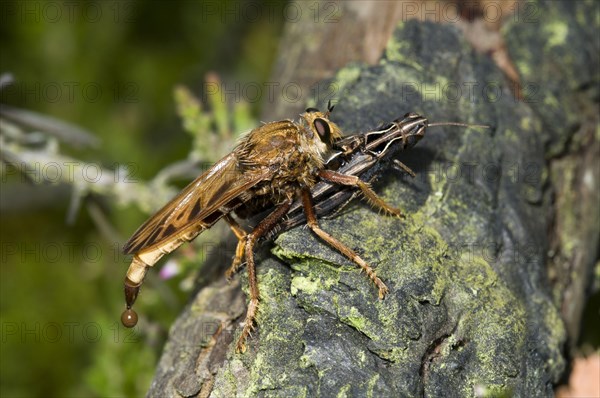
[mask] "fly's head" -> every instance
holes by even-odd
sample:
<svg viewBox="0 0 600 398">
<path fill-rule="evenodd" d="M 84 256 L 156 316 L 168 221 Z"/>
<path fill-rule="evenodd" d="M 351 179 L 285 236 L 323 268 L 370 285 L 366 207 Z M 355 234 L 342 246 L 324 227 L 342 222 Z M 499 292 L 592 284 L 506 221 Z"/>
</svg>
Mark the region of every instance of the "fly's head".
<svg viewBox="0 0 600 398">
<path fill-rule="evenodd" d="M 305 123 L 305 133 L 306 145 L 317 148 L 321 156 L 328 151 L 336 140 L 340 139 L 342 135 L 339 127 L 328 118 L 334 107 L 329 104 L 327 112 L 322 112 L 315 108 L 310 108 L 306 109 L 305 113 L 301 114 L 301 118 Z"/>
</svg>

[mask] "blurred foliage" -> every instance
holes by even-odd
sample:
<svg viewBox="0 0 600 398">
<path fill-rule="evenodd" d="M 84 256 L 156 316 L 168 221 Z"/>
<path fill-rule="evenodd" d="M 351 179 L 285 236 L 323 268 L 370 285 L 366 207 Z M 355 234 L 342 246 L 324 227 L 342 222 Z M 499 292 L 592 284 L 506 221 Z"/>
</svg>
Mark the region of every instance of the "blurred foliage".
<svg viewBox="0 0 600 398">
<path fill-rule="evenodd" d="M 244 82 L 264 82 L 269 76 L 283 22 L 282 3 L 267 1 L 252 2 L 259 10 L 258 18 L 250 17 L 238 2 L 34 2 L 1 2 L 0 42 L 2 49 L 0 72 L 13 72 L 16 83 L 0 92 L 0 102 L 82 126 L 100 139 L 100 147 L 77 148 L 72 141 L 54 137 L 39 129 L 25 131 L 28 142 L 20 146 L 2 146 L 5 150 L 18 148 L 58 159 L 74 159 L 80 167 L 90 164 L 116 181 L 123 181 L 122 170 L 134 181 L 129 192 L 147 191 L 151 195 L 155 187 L 190 181 L 199 164 L 208 164 L 230 150 L 237 134 L 254 126 L 260 103 L 225 103 L 217 92 L 207 96 L 207 83 Z M 191 285 L 185 273 L 163 282 L 156 271 L 150 274 L 136 307 L 142 316 L 139 327 L 132 332 L 120 326 L 119 316 L 124 307 L 122 281 L 130 259 L 120 253 L 121 245 L 157 204 L 144 207 L 145 199 L 118 207 L 120 191 L 110 194 L 89 189 L 73 189 L 78 177 L 34 181 L 16 167 L 4 164 L 0 195 L 2 276 L 0 284 L 2 340 L 0 362 L 0 396 L 143 396 L 148 387 L 168 329 L 189 295 L 181 287 Z M 183 250 L 174 261 L 197 265 L 203 251 Z M 78 196 L 83 196 L 80 211 L 74 211 L 71 226 L 65 222 Z M 31 174 L 45 170 L 32 165 Z"/>
<path fill-rule="evenodd" d="M 202 161 L 213 163 L 231 151 L 232 145 L 242 132 L 251 130 L 257 125 L 256 119 L 252 117 L 247 101 L 241 101 L 229 107 L 222 101 L 221 90 L 219 89 L 207 95 L 207 104 L 211 111 L 207 113 L 202 104 L 186 86 L 176 86 L 174 93 L 178 113 L 182 120 L 184 130 L 193 137 L 192 148 L 188 156 L 194 161 Z M 217 74 L 211 73 L 206 80 L 210 83 L 214 83 L 216 88 L 221 86 Z M 215 133 L 207 135 L 207 130 Z"/>
</svg>

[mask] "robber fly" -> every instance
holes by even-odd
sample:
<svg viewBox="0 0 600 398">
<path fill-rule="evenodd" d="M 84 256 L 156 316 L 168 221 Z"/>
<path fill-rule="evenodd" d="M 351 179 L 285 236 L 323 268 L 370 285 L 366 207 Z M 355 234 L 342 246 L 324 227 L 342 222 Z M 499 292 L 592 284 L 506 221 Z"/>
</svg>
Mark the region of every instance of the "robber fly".
<svg viewBox="0 0 600 398">
<path fill-rule="evenodd" d="M 288 212 L 295 199 L 300 198 L 307 224 L 315 234 L 358 265 L 378 288 L 379 298 L 383 299 L 388 289 L 375 272 L 359 255 L 320 228 L 313 208 L 311 190 L 319 180 L 335 184 L 357 187 L 373 204 L 389 214 L 400 216 L 400 211 L 388 205 L 359 177 L 325 169 L 325 163 L 334 144 L 342 137 L 340 128 L 328 118 L 333 108 L 329 103 L 327 112 L 323 113 L 314 108 L 308 108 L 300 117 L 298 122 L 287 120 L 267 123 L 249 132 L 231 152 L 190 184 L 139 228 L 124 246 L 124 253 L 134 255 L 124 283 L 126 309 L 120 318 L 125 327 L 133 327 L 137 322 L 137 314 L 132 309 L 147 270 L 164 255 L 173 251 L 183 243 L 190 241 L 222 218 L 227 222 L 238 239 L 235 255 L 227 274 L 231 276 L 240 268 L 245 257 L 248 276 L 250 298 L 243 329 L 236 345 L 236 352 L 244 352 L 246 338 L 253 329 L 259 303 L 259 294 L 253 252 L 258 240 L 268 234 Z M 232 213 L 249 214 L 273 205 L 273 210 L 248 233 L 233 218 Z"/>
<path fill-rule="evenodd" d="M 412 148 L 425 136 L 426 131 L 429 127 L 450 126 L 455 126 L 477 128 L 486 128 L 490 126 L 455 122 L 429 123 L 428 119 L 412 111 L 399 118 L 372 131 L 350 135 L 336 141 L 328 155 L 325 166 L 329 170 L 333 170 L 346 176 L 354 176 L 369 184 L 375 181 L 380 175 L 382 171 L 392 165 L 396 168 L 407 173 L 414 178 L 416 174 L 407 166 L 395 158 L 399 153 Z M 314 186 L 311 192 L 314 202 L 314 207 L 317 217 L 324 217 L 329 218 L 337 214 L 353 199 L 360 193 L 350 187 L 340 187 L 322 180 Z M 295 227 L 304 223 L 305 219 L 300 201 L 295 201 L 285 218 L 270 233 L 265 236 L 264 240 L 273 239 L 277 234 Z"/>
</svg>

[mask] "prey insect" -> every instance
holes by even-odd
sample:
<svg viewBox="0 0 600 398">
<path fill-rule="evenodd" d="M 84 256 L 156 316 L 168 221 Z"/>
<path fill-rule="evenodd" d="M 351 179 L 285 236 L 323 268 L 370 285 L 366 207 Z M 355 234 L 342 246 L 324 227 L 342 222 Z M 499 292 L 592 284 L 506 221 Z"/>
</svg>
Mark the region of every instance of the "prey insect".
<svg viewBox="0 0 600 398">
<path fill-rule="evenodd" d="M 334 170 L 348 178 L 352 177 L 357 178 L 369 184 L 375 181 L 381 174 L 385 170 L 392 166 L 415 177 L 415 173 L 407 166 L 395 158 L 399 154 L 414 147 L 425 135 L 426 131 L 429 127 L 452 126 L 479 128 L 486 128 L 490 126 L 455 122 L 449 122 L 429 123 L 428 119 L 412 111 L 399 118 L 372 131 L 347 136 L 338 140 L 334 143 L 326 161 L 325 167 L 329 170 Z M 314 207 L 317 217 L 329 218 L 337 214 L 361 192 L 348 186 L 341 187 L 337 184 L 332 184 L 326 181 L 321 181 L 316 184 L 311 191 L 314 201 Z M 305 223 L 305 217 L 302 211 L 302 204 L 296 200 L 283 220 L 266 236 L 265 240 L 273 239 L 277 234 Z"/>
<path fill-rule="evenodd" d="M 259 240 L 269 234 L 289 211 L 295 199 L 299 199 L 309 228 L 320 238 L 358 265 L 378 288 L 379 298 L 383 299 L 388 289 L 375 272 L 358 254 L 320 228 L 313 207 L 311 189 L 320 181 L 358 188 L 373 204 L 389 214 L 400 216 L 400 211 L 388 205 L 363 181 L 357 177 L 326 169 L 325 164 L 335 143 L 341 140 L 341 132 L 338 126 L 328 119 L 333 108 L 329 105 L 326 113 L 310 107 L 301 115 L 298 122 L 287 120 L 267 123 L 249 132 L 230 153 L 191 183 L 138 229 L 124 246 L 124 253 L 134 255 L 124 283 L 126 309 L 120 318 L 126 327 L 134 327 L 138 317 L 132 307 L 136 299 L 148 268 L 152 266 L 164 255 L 171 252 L 184 243 L 192 240 L 222 218 L 229 224 L 238 241 L 233 261 L 226 275 L 230 278 L 242 265 L 245 258 L 249 284 L 249 302 L 243 328 L 236 346 L 236 352 L 246 351 L 246 339 L 254 328 L 259 302 L 259 295 L 254 258 L 254 248 Z M 272 211 L 249 232 L 245 231 L 233 217 L 233 213 L 246 217 L 270 206 L 274 207 Z M 353 142 L 348 142 L 348 152 L 352 151 Z"/>
</svg>

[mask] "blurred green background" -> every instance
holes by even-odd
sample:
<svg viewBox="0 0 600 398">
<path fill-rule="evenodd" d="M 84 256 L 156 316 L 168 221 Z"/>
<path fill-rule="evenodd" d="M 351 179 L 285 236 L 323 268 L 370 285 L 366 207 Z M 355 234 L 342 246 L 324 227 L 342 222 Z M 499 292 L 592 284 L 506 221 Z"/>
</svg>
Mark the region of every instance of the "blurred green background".
<svg viewBox="0 0 600 398">
<path fill-rule="evenodd" d="M 45 114 L 83 127 L 101 139 L 100 147 L 79 149 L 60 142 L 59 152 L 113 170 L 116 165 L 135 165 L 135 179 L 146 182 L 165 166 L 188 156 L 193 139 L 185 133 L 175 107 L 173 88 L 181 83 L 202 99 L 206 74 L 214 70 L 225 84 L 250 82 L 260 85 L 269 78 L 283 24 L 283 2 L 255 1 L 248 3 L 212 1 L 36 2 L 2 1 L 0 26 L 1 42 L 0 73 L 12 72 L 16 83 L 0 92 L 2 103 Z M 84 203 L 92 199 L 107 217 L 112 237 L 102 234 L 84 204 L 70 226 L 66 221 L 72 194 L 67 184 L 32 184 L 21 174 L 5 166 L 2 174 L 0 239 L 2 243 L 0 397 L 143 396 L 149 386 L 168 329 L 190 294 L 180 289 L 180 277 L 161 282 L 162 287 L 145 289 L 136 307 L 150 319 L 141 332 L 132 333 L 121 326 L 118 318 L 124 307 L 122 283 L 129 259 L 120 254 L 120 246 L 148 215 L 135 206 L 120 206 L 102 198 L 86 197 Z M 251 117 L 257 120 L 261 105 L 260 98 L 247 104 Z"/>
</svg>

